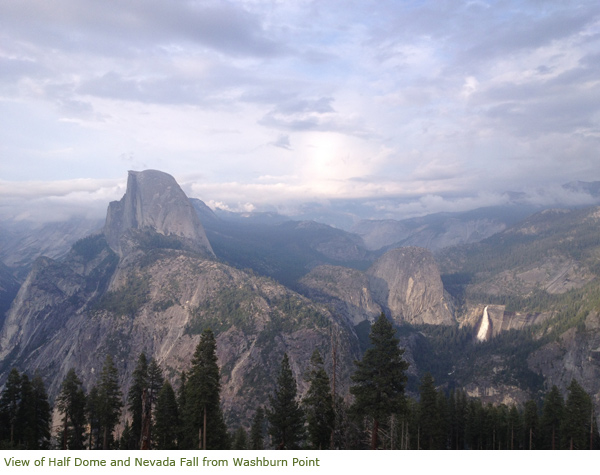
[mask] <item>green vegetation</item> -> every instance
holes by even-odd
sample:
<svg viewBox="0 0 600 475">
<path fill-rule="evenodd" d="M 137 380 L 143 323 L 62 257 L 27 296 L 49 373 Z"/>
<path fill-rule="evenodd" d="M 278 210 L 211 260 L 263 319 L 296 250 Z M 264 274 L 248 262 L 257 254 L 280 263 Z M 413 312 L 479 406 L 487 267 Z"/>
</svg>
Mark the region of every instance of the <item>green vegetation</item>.
<svg viewBox="0 0 600 475">
<path fill-rule="evenodd" d="M 105 250 L 110 249 L 103 234 L 98 234 L 83 238 L 75 242 L 72 246 L 72 251 L 83 258 L 87 262 L 92 260 Z"/>
<path fill-rule="evenodd" d="M 130 273 L 127 277 L 125 284 L 116 290 L 107 292 L 98 300 L 92 310 L 102 310 L 110 312 L 120 316 L 133 316 L 139 309 L 143 305 L 148 301 L 149 297 L 150 277 L 146 274 Z"/>
</svg>

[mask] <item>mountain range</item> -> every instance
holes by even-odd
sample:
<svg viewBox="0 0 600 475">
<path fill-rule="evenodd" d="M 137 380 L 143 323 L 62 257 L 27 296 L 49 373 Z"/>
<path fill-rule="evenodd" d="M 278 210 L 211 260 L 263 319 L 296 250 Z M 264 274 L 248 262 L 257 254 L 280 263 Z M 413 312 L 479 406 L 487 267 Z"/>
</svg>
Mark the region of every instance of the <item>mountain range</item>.
<svg viewBox="0 0 600 475">
<path fill-rule="evenodd" d="M 405 220 L 360 222 L 348 231 L 313 221 L 291 221 L 275 214 L 235 215 L 212 210 L 200 200 L 188 198 L 171 175 L 153 170 L 129 173 L 126 193 L 121 200 L 109 204 L 105 222 L 79 221 L 39 227 L 7 225 L 0 236 L 0 386 L 13 366 L 27 372 L 40 371 L 53 398 L 67 372 L 74 367 L 86 387 L 94 383 L 107 353 L 112 355 L 119 370 L 122 389 L 126 394 L 137 356 L 142 351 L 155 358 L 175 385 L 181 371 L 189 367 L 191 355 L 202 331 L 209 327 L 215 332 L 222 377 L 222 401 L 226 419 L 246 422 L 273 390 L 282 355 L 287 353 L 301 393 L 307 389 L 303 376 L 314 349 L 319 349 L 330 372 L 335 367 L 338 392 L 346 398 L 354 361 L 365 351 L 369 325 L 382 311 L 394 322 L 410 363 L 408 391 L 415 391 L 420 377 L 430 371 L 440 387 L 460 387 L 489 402 L 522 402 L 555 384 L 564 392 L 572 378 L 577 378 L 600 406 L 600 207 L 540 210 L 525 204 Z M 575 183 L 568 187 L 597 196 L 598 185 Z"/>
</svg>

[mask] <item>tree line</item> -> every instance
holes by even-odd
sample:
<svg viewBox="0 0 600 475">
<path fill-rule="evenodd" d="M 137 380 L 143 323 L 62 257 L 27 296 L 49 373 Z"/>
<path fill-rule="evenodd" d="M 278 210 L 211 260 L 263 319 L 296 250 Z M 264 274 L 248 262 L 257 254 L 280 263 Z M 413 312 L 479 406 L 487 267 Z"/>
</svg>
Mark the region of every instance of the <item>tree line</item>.
<svg viewBox="0 0 600 475">
<path fill-rule="evenodd" d="M 204 330 L 193 355 L 190 369 L 181 373 L 180 383 L 176 392 L 156 361 L 142 353 L 138 358 L 127 397 L 121 393 L 117 369 L 108 355 L 97 382 L 87 393 L 75 371 L 71 369 L 63 380 L 55 405 L 60 421 L 60 428 L 53 441 L 50 434 L 51 409 L 43 382 L 38 373 L 32 379 L 13 368 L 0 397 L 0 448 L 57 449 L 301 449 L 587 449 L 600 447 L 592 400 L 576 380 L 571 381 L 566 401 L 554 385 L 540 405 L 531 399 L 523 407 L 486 404 L 458 389 L 447 393 L 437 388 L 429 372 L 421 379 L 418 398 L 411 398 L 405 392 L 407 364 L 391 323 L 383 314 L 373 324 L 369 337 L 371 345 L 356 366 L 350 389 L 352 404 L 337 394 L 318 350 L 313 353 L 305 377 L 308 383 L 307 393 L 300 399 L 287 353 L 283 356 L 275 387 L 266 407 L 257 407 L 250 428 L 238 427 L 232 431 L 226 425 L 220 402 L 220 375 L 216 353 L 216 340 L 211 330 Z M 119 436 L 115 433 L 124 409 L 130 414 Z"/>
</svg>

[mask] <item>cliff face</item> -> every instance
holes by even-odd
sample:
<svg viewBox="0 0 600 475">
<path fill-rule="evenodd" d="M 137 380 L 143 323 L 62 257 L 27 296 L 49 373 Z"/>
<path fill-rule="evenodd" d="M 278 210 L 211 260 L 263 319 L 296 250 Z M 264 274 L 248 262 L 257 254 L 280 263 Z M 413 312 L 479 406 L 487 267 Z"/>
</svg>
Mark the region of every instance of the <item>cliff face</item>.
<svg viewBox="0 0 600 475">
<path fill-rule="evenodd" d="M 213 252 L 202 225 L 191 203 L 172 176 L 156 170 L 147 170 L 142 172 L 130 171 L 129 173 L 126 193 L 120 201 L 110 203 L 104 228 L 104 233 L 110 247 L 118 254 L 123 256 L 139 245 L 139 232 L 150 231 L 177 240 L 183 247 L 208 256 L 214 256 Z"/>
<path fill-rule="evenodd" d="M 413 324 L 425 324 L 447 325 L 452 324 L 454 320 L 450 302 L 445 295 L 439 271 L 431 253 L 427 249 L 413 247 L 395 249 L 387 252 L 368 269 L 367 273 L 374 299 L 388 310 L 393 319 L 399 323 L 403 321 Z"/>
<path fill-rule="evenodd" d="M 315 268 L 300 281 L 302 292 L 311 298 L 334 307 L 339 314 L 345 315 L 349 322 L 355 325 L 365 320 L 372 320 L 383 311 L 398 323 L 449 325 L 455 322 L 451 304 L 445 295 L 439 272 L 430 251 L 420 248 L 411 247 L 395 249 L 387 252 L 364 273 L 359 271 L 336 266 L 320 266 Z"/>
<path fill-rule="evenodd" d="M 374 321 L 382 312 L 381 306 L 374 301 L 366 274 L 357 270 L 338 266 L 318 266 L 303 278 L 300 282 L 302 293 L 315 301 L 323 303 L 333 308 L 336 313 L 345 317 L 351 325 L 356 325 L 365 320 Z"/>
<path fill-rule="evenodd" d="M 588 313 L 582 328 L 572 328 L 563 333 L 557 341 L 550 342 L 530 355 L 528 359 L 528 365 L 530 369 L 544 376 L 546 388 L 556 385 L 564 395 L 572 379 L 576 379 L 592 397 L 597 411 L 600 407 L 600 314 L 596 311 Z M 600 416 L 596 415 L 599 421 Z"/>
</svg>

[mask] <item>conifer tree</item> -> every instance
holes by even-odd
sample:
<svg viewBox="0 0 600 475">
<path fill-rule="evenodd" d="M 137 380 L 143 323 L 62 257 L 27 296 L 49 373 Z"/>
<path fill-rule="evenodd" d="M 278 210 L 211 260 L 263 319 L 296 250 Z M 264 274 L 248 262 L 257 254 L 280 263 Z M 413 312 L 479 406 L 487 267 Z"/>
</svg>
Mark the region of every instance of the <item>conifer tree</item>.
<svg viewBox="0 0 600 475">
<path fill-rule="evenodd" d="M 523 415 L 523 436 L 524 438 L 522 446 L 530 450 L 538 448 L 537 445 L 539 423 L 538 408 L 536 402 L 532 400 L 530 400 L 525 403 Z"/>
<path fill-rule="evenodd" d="M 289 362 L 288 354 L 284 354 L 277 382 L 275 393 L 269 397 L 270 407 L 267 411 L 267 417 L 269 424 L 269 433 L 275 448 L 280 449 L 299 449 L 304 437 L 304 414 L 297 400 L 297 386 Z"/>
<path fill-rule="evenodd" d="M 593 415 L 593 405 L 590 397 L 577 381 L 574 378 L 568 388 L 569 393 L 567 399 L 564 410 L 563 424 L 561 430 L 564 441 L 564 448 L 571 449 L 589 449 L 591 444 L 593 445 L 598 436 L 598 432 Z"/>
<path fill-rule="evenodd" d="M 79 450 L 84 449 L 86 417 L 85 411 L 86 405 L 86 396 L 82 387 L 82 383 L 72 367 L 67 373 L 63 382 L 58 396 L 56 402 L 59 413 L 62 414 L 62 426 L 60 434 L 60 443 L 63 449 Z"/>
<path fill-rule="evenodd" d="M 4 437 L 7 447 L 11 448 L 15 447 L 18 439 L 18 431 L 19 429 L 17 425 L 19 408 L 21 399 L 21 376 L 15 367 L 10 372 L 4 389 L 0 397 L 0 421 L 4 422 L 3 427 L 5 433 Z"/>
<path fill-rule="evenodd" d="M 51 435 L 50 429 L 51 423 L 51 410 L 45 386 L 40 375 L 36 372 L 31 382 L 32 384 L 33 405 L 31 409 L 33 413 L 34 426 L 33 427 L 33 434 L 34 448 L 39 449 L 48 449 Z"/>
<path fill-rule="evenodd" d="M 185 391 L 185 417 L 188 427 L 188 433 L 187 448 L 218 449 L 227 449 L 229 445 L 229 437 L 220 405 L 220 371 L 217 363 L 216 348 L 216 342 L 212 330 L 208 329 L 203 331 L 193 356 L 192 365 L 187 376 Z"/>
<path fill-rule="evenodd" d="M 95 384 L 90 390 L 86 399 L 85 410 L 89 426 L 89 444 L 88 448 L 91 450 L 96 450 L 100 449 L 101 441 L 101 428 L 99 416 L 100 407 L 101 405 L 98 388 Z"/>
<path fill-rule="evenodd" d="M 426 373 L 421 380 L 420 390 L 419 408 L 420 448 L 425 449 L 435 449 L 439 448 L 437 444 L 439 436 L 439 427 L 438 394 L 435 386 L 433 377 L 430 373 Z"/>
<path fill-rule="evenodd" d="M 165 381 L 161 389 L 158 394 L 154 412 L 155 423 L 154 430 L 153 439 L 157 449 L 170 450 L 177 448 L 177 441 L 180 429 L 180 423 L 179 412 L 175 393 L 169 381 Z"/>
<path fill-rule="evenodd" d="M 132 374 L 132 383 L 127 396 L 127 406 L 132 418 L 130 426 L 131 437 L 127 441 L 128 449 L 136 449 L 140 448 L 142 433 L 142 398 L 144 391 L 148 386 L 148 363 L 146 355 L 143 351 L 139 356 L 134 370 Z"/>
<path fill-rule="evenodd" d="M 263 408 L 259 406 L 256 412 L 252 422 L 250 434 L 250 442 L 249 440 L 251 450 L 264 450 L 264 434 L 265 416 Z"/>
<path fill-rule="evenodd" d="M 557 386 L 553 385 L 551 389 L 545 397 L 542 411 L 541 426 L 541 430 L 543 437 L 543 444 L 542 448 L 555 450 L 560 448 L 560 429 L 563 417 L 564 409 L 564 400 Z"/>
<path fill-rule="evenodd" d="M 306 414 L 308 437 L 311 448 L 316 449 L 326 449 L 330 447 L 332 435 L 334 429 L 335 415 L 331 391 L 329 378 L 324 368 L 324 363 L 318 350 L 316 348 L 311 357 L 311 363 L 307 379 L 310 384 L 309 388 L 303 400 L 303 404 Z"/>
<path fill-rule="evenodd" d="M 101 431 L 102 441 L 102 448 L 105 450 L 109 449 L 113 439 L 112 434 L 120 416 L 123 405 L 121 392 L 118 379 L 118 371 L 114 364 L 111 356 L 107 355 L 100 377 L 98 385 L 98 418 Z"/>
<path fill-rule="evenodd" d="M 397 339 L 392 325 L 382 313 L 373 325 L 369 337 L 372 347 L 365 352 L 362 360 L 355 363 L 357 368 L 352 376 L 353 386 L 349 389 L 355 398 L 353 406 L 354 411 L 369 416 L 373 419 L 371 442 L 371 449 L 376 449 L 378 445 L 378 433 L 380 421 L 384 420 L 394 413 L 400 413 L 403 408 L 404 396 L 405 372 L 408 368 L 408 364 L 402 357 L 404 350 L 399 348 Z"/>
<path fill-rule="evenodd" d="M 246 432 L 244 428 L 240 426 L 236 431 L 233 436 L 232 449 L 235 450 L 248 450 L 248 437 Z"/>
</svg>

